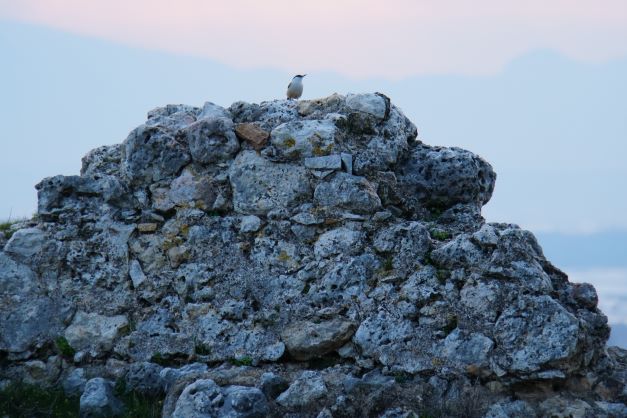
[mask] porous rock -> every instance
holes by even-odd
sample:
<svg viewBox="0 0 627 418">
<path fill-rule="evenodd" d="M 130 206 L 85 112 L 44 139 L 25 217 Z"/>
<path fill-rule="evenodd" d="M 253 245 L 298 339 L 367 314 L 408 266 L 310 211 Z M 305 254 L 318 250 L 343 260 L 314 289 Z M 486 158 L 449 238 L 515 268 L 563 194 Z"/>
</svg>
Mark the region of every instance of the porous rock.
<svg viewBox="0 0 627 418">
<path fill-rule="evenodd" d="M 102 378 L 93 378 L 86 383 L 84 391 L 80 398 L 80 414 L 81 418 L 101 418 L 119 416 L 123 414 L 124 408 L 120 400 L 114 395 L 112 383 Z"/>
<path fill-rule="evenodd" d="M 417 127 L 382 93 L 335 95 L 308 101 L 271 100 L 257 104 L 238 102 L 226 109 L 208 101 L 202 108 L 171 104 L 153 110 L 122 144 L 97 148 L 84 158 L 80 176 L 52 176 L 38 183 L 38 218 L 12 225 L 13 238 L 0 241 L 0 382 L 63 386 L 75 394 L 92 375 L 115 379 L 129 391 L 165 398 L 163 416 L 390 416 L 436 411 L 450 417 L 463 410 L 468 416 L 549 415 L 611 416 L 622 413 L 627 399 L 627 353 L 606 345 L 610 330 L 593 286 L 573 283 L 547 259 L 533 234 L 509 223 L 485 223 L 480 209 L 491 197 L 497 176 L 486 161 L 467 150 L 428 145 L 417 140 Z M 106 396 L 110 382 L 95 385 Z"/>
</svg>

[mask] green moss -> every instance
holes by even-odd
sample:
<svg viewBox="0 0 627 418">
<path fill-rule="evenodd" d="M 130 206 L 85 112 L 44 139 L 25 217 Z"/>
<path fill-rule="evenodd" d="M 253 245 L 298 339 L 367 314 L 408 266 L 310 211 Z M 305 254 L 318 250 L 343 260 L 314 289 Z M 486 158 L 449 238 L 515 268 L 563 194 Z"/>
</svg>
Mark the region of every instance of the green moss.
<svg viewBox="0 0 627 418">
<path fill-rule="evenodd" d="M 14 418 L 39 417 L 68 418 L 79 417 L 79 397 L 69 397 L 60 389 L 44 389 L 36 386 L 23 384 L 13 384 L 0 391 L 0 416 L 5 416 Z"/>
<path fill-rule="evenodd" d="M 440 284 L 444 284 L 448 278 L 450 273 L 449 272 L 448 270 L 443 269 L 439 269 L 436 271 L 436 275 Z"/>
<path fill-rule="evenodd" d="M 195 345 L 195 353 L 198 355 L 205 356 L 211 354 L 211 348 L 201 343 L 199 343 Z"/>
<path fill-rule="evenodd" d="M 435 220 L 441 216 L 448 208 L 444 201 L 436 199 L 429 202 L 426 206 L 427 210 L 430 212 L 430 216 L 431 220 Z"/>
<path fill-rule="evenodd" d="M 158 418 L 162 416 L 163 403 L 163 399 L 156 397 L 147 396 L 135 392 L 131 392 L 120 396 L 120 400 L 124 403 L 125 411 L 121 418 Z"/>
<path fill-rule="evenodd" d="M 401 384 L 404 383 L 408 382 L 411 378 L 411 375 L 407 373 L 403 372 L 395 372 L 393 375 L 396 382 Z"/>
<path fill-rule="evenodd" d="M 429 252 L 424 256 L 423 263 L 425 265 L 436 265 L 431 257 L 431 253 Z"/>
<path fill-rule="evenodd" d="M 383 270 L 386 272 L 392 271 L 393 269 L 393 260 L 392 256 L 389 256 L 384 262 L 383 266 Z"/>
<path fill-rule="evenodd" d="M 14 232 L 14 231 L 11 230 L 12 225 L 16 222 L 9 221 L 0 223 L 0 233 L 3 234 L 6 239 L 10 239 Z"/>
<path fill-rule="evenodd" d="M 166 366 L 170 364 L 169 363 L 168 361 L 161 353 L 157 352 L 153 354 L 151 358 L 151 362 L 158 364 L 162 366 Z"/>
<path fill-rule="evenodd" d="M 133 392 L 127 392 L 126 380 L 123 378 L 118 378 L 114 388 L 115 395 L 121 400 L 126 410 L 122 416 L 124 418 L 157 418 L 161 416 L 163 405 L 163 398 L 148 396 Z"/>
<path fill-rule="evenodd" d="M 306 283 L 302 291 L 301 290 L 301 294 L 303 294 L 304 295 L 309 293 L 311 287 L 309 283 Z"/>
<path fill-rule="evenodd" d="M 55 346 L 58 353 L 62 356 L 68 359 L 72 359 L 77 351 L 72 347 L 64 336 L 59 336 L 55 341 Z"/>
<path fill-rule="evenodd" d="M 448 319 L 448 321 L 446 325 L 443 329 L 443 330 L 447 335 L 457 328 L 458 322 L 457 318 L 455 315 L 451 315 Z"/>
<path fill-rule="evenodd" d="M 230 363 L 236 366 L 251 366 L 253 362 L 253 359 L 249 356 L 242 356 L 242 357 L 230 359 Z"/>
<path fill-rule="evenodd" d="M 63 418 L 70 418 L 79 417 L 79 397 L 71 397 L 66 395 L 62 389 L 49 388 L 45 389 L 37 386 L 18 383 L 20 384 L 12 384 L 0 391 L 0 417 L 23 418 L 40 417 Z M 126 393 L 125 379 L 118 379 L 114 390 L 117 397 L 123 402 L 125 411 L 122 418 L 156 418 L 161 417 L 163 406 L 163 399 L 155 397 L 146 396 L 133 392 Z"/>
<path fill-rule="evenodd" d="M 431 238 L 441 241 L 448 239 L 452 236 L 449 232 L 439 229 L 432 229 L 430 232 Z"/>
</svg>

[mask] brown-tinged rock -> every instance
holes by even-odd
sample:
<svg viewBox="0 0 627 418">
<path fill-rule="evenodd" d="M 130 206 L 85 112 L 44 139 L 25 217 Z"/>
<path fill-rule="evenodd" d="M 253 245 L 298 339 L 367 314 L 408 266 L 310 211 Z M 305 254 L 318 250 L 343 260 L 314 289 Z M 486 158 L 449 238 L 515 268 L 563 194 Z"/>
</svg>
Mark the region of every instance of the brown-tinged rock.
<svg viewBox="0 0 627 418">
<path fill-rule="evenodd" d="M 259 149 L 263 147 L 267 141 L 270 134 L 256 125 L 252 123 L 241 123 L 236 125 L 235 130 L 236 135 L 240 140 L 244 140 L 250 143 L 255 149 Z"/>
</svg>

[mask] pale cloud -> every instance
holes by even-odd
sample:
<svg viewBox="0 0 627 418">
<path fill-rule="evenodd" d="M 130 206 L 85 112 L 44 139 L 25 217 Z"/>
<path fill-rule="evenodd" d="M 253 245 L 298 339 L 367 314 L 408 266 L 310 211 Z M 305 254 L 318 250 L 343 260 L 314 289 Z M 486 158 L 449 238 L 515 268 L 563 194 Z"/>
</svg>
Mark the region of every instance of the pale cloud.
<svg viewBox="0 0 627 418">
<path fill-rule="evenodd" d="M 240 68 L 273 68 L 301 72 L 329 70 L 356 77 L 380 76 L 397 78 L 411 75 L 436 73 L 489 74 L 497 72 L 511 59 L 533 49 L 550 48 L 577 59 L 596 61 L 627 55 L 627 2 L 620 0 L 530 0 L 523 2 L 496 0 L 417 1 L 403 0 L 319 0 L 315 2 L 279 0 L 267 1 L 240 0 L 220 1 L 192 0 L 89 0 L 0 0 L 0 17 L 49 26 L 81 34 L 99 37 L 132 45 L 206 57 Z"/>
</svg>

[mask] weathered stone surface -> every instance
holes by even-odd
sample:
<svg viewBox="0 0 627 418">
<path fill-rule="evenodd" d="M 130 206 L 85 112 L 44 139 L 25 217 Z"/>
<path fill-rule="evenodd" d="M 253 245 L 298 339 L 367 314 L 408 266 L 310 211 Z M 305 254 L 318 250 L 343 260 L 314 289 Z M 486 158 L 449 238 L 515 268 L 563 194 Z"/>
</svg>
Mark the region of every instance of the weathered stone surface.
<svg viewBox="0 0 627 418">
<path fill-rule="evenodd" d="M 161 369 L 159 373 L 159 380 L 161 385 L 166 392 L 178 381 L 186 376 L 207 372 L 208 368 L 207 364 L 199 363 L 192 363 L 179 368 L 171 368 L 169 367 Z"/>
<path fill-rule="evenodd" d="M 211 102 L 205 102 L 202 109 L 198 115 L 198 119 L 207 119 L 224 118 L 231 119 L 231 114 L 227 110 L 222 107 Z"/>
<path fill-rule="evenodd" d="M 261 221 L 259 217 L 253 215 L 250 215 L 242 217 L 240 225 L 240 232 L 245 233 L 251 232 L 255 232 L 259 230 L 261 226 Z"/>
<path fill-rule="evenodd" d="M 421 222 L 408 222 L 379 230 L 375 236 L 373 242 L 374 249 L 381 253 L 391 257 L 392 267 L 405 274 L 409 274 L 423 259 L 431 247 L 431 242 L 427 228 Z"/>
<path fill-rule="evenodd" d="M 0 350 L 12 353 L 19 353 L 38 348 L 60 332 L 64 316 L 60 304 L 56 301 L 44 295 L 40 290 L 35 273 L 27 266 L 16 262 L 4 253 L 0 251 Z"/>
<path fill-rule="evenodd" d="M 364 355 L 375 358 L 382 364 L 398 371 L 410 373 L 415 373 L 434 369 L 433 358 L 431 351 L 431 345 L 426 339 L 429 334 L 416 327 L 410 320 L 401 318 L 394 318 L 387 314 L 382 312 L 364 320 L 356 331 L 353 339 Z"/>
<path fill-rule="evenodd" d="M 209 164 L 222 162 L 230 159 L 236 154 L 239 149 L 239 142 L 235 134 L 233 121 L 230 118 L 220 117 L 214 118 L 203 118 L 181 130 L 181 134 L 185 137 L 189 145 L 190 152 L 192 159 L 196 162 L 204 164 Z"/>
<path fill-rule="evenodd" d="M 63 381 L 62 386 L 65 393 L 69 396 L 80 396 L 84 391 L 87 381 L 84 369 L 80 368 L 75 368 Z"/>
<path fill-rule="evenodd" d="M 463 366 L 486 367 L 489 353 L 494 346 L 494 342 L 484 335 L 477 333 L 473 333 L 469 335 L 465 335 L 457 329 L 446 337 L 443 343 L 442 353 L 454 364 L 458 364 Z"/>
<path fill-rule="evenodd" d="M 276 401 L 283 406 L 291 409 L 308 406 L 315 402 L 327 392 L 327 388 L 320 374 L 314 371 L 304 371 L 296 381 L 290 385 L 288 389 L 279 396 Z"/>
<path fill-rule="evenodd" d="M 137 225 L 137 230 L 142 233 L 152 233 L 156 231 L 158 227 L 158 224 L 154 223 L 141 223 Z"/>
<path fill-rule="evenodd" d="M 514 373 L 529 373 L 564 362 L 573 356 L 576 352 L 579 328 L 579 324 L 576 318 L 557 302 L 547 295 L 535 297 L 521 297 L 516 304 L 506 309 L 495 324 L 495 335 L 501 354 L 498 358 L 499 366 Z"/>
<path fill-rule="evenodd" d="M 262 129 L 255 124 L 251 123 L 240 123 L 235 126 L 235 132 L 238 138 L 251 144 L 252 148 L 258 149 L 262 148 L 267 142 L 269 138 L 270 133 Z"/>
<path fill-rule="evenodd" d="M 355 331 L 355 324 L 351 321 L 338 319 L 330 321 L 326 321 L 318 323 L 310 322 L 300 322 L 292 324 L 285 329 L 282 333 L 282 338 L 290 355 L 295 359 L 302 361 L 321 356 L 340 347 L 350 339 Z"/>
<path fill-rule="evenodd" d="M 311 194 L 311 190 L 308 178 L 304 168 L 288 164 L 281 164 L 273 163 L 250 151 L 242 151 L 233 162 L 230 173 L 230 179 L 233 190 L 234 209 L 238 212 L 259 215 L 264 215 L 273 210 L 290 207 L 302 200 L 309 198 Z"/>
<path fill-rule="evenodd" d="M 397 175 L 400 187 L 405 191 L 405 205 L 410 209 L 416 210 L 420 207 L 448 208 L 458 203 L 475 203 L 483 205 L 488 202 L 493 192 L 496 176 L 490 165 L 479 157 L 467 151 L 457 148 L 432 147 L 424 145 L 418 145 L 412 152 L 410 158 L 398 168 Z"/>
<path fill-rule="evenodd" d="M 361 239 L 364 235 L 359 231 L 346 228 L 338 228 L 326 232 L 319 237 L 314 246 L 314 254 L 318 257 L 323 258 L 342 253 L 357 253 L 360 249 L 362 245 Z"/>
<path fill-rule="evenodd" d="M 25 258 L 32 257 L 41 251 L 45 238 L 44 232 L 37 228 L 25 228 L 17 231 L 13 234 L 5 246 L 4 251 L 14 256 Z"/>
<path fill-rule="evenodd" d="M 273 400 L 279 396 L 283 392 L 288 389 L 289 385 L 287 380 L 271 372 L 267 372 L 269 373 L 265 373 L 261 376 L 260 387 L 263 392 L 267 398 Z"/>
<path fill-rule="evenodd" d="M 152 396 L 159 395 L 163 390 L 163 384 L 161 377 L 162 367 L 154 363 L 146 362 L 138 362 L 131 365 L 125 377 L 126 387 L 126 391 L 134 391 L 143 394 Z"/>
<path fill-rule="evenodd" d="M 376 94 L 351 94 L 346 97 L 346 105 L 353 110 L 369 114 L 379 119 L 384 119 L 389 111 L 389 101 L 387 104 L 384 96 L 374 93 Z"/>
<path fill-rule="evenodd" d="M 216 416 L 220 406 L 223 401 L 223 396 L 219 387 L 213 380 L 207 379 L 200 379 L 185 388 L 176 402 L 176 407 L 171 418 L 204 418 Z"/>
<path fill-rule="evenodd" d="M 112 383 L 102 378 L 95 378 L 90 380 L 86 383 L 84 391 L 80 398 L 80 414 L 81 418 L 100 418 L 119 416 L 123 414 L 124 410 L 121 401 L 114 396 Z"/>
<path fill-rule="evenodd" d="M 115 341 L 120 337 L 121 331 L 128 326 L 128 321 L 125 315 L 120 315 L 109 317 L 94 313 L 90 313 L 79 311 L 76 314 L 70 326 L 65 330 L 64 335 L 71 347 L 78 351 L 89 351 L 95 354 L 105 352 L 111 350 Z"/>
<path fill-rule="evenodd" d="M 375 212 L 381 208 L 381 202 L 374 186 L 363 177 L 353 176 L 346 173 L 337 173 L 330 181 L 321 182 L 316 188 L 314 194 L 314 200 L 319 206 L 333 207 L 366 214 Z"/>
<path fill-rule="evenodd" d="M 318 157 L 311 157 L 305 158 L 304 164 L 307 168 L 311 169 L 322 170 L 338 170 L 342 168 L 342 160 L 339 154 L 335 154 L 331 155 Z"/>
<path fill-rule="evenodd" d="M 232 386 L 225 388 L 224 393 L 225 397 L 223 405 L 219 412 L 219 417 L 230 418 L 261 418 L 266 417 L 269 411 L 267 400 L 263 393 L 257 388 L 238 386 Z"/>
<path fill-rule="evenodd" d="M 104 146 L 96 148 L 88 152 L 82 159 L 82 164 L 80 172 L 81 176 L 91 176 L 99 174 L 111 175 L 115 175 L 120 171 L 121 153 L 121 144 L 114 144 L 116 145 Z"/>
<path fill-rule="evenodd" d="M 129 270 L 129 275 L 131 278 L 134 287 L 137 288 L 146 281 L 146 277 L 144 273 L 138 260 L 132 260 Z"/>
<path fill-rule="evenodd" d="M 335 138 L 336 128 L 334 123 L 329 120 L 301 120 L 282 124 L 275 128 L 271 133 L 271 142 L 279 151 L 285 157 L 292 160 L 299 159 L 306 157 L 312 157 L 330 155 L 336 150 Z"/>
<path fill-rule="evenodd" d="M 537 415 L 527 402 L 520 400 L 514 401 L 506 401 L 497 403 L 491 406 L 483 418 L 499 418 L 522 417 L 528 417 L 532 418 L 537 417 Z"/>
<path fill-rule="evenodd" d="M 559 417 L 585 418 L 591 415 L 593 411 L 592 406 L 583 400 L 562 398 L 558 396 L 553 398 L 548 399 L 540 404 L 540 408 L 542 416 Z"/>
<path fill-rule="evenodd" d="M 38 215 L 44 219 L 68 220 L 80 215 L 87 218 L 96 217 L 111 209 L 115 211 L 121 208 L 131 208 L 135 202 L 128 189 L 121 179 L 115 176 L 98 176 L 90 177 L 68 176 L 55 176 L 43 180 L 35 186 L 38 191 Z"/>
<path fill-rule="evenodd" d="M 121 155 L 121 173 L 133 183 L 137 184 L 163 180 L 174 177 L 180 169 L 191 161 L 191 157 L 187 148 L 175 139 L 172 132 L 164 128 L 157 126 L 152 127 L 143 125 L 131 132 L 123 144 Z"/>
<path fill-rule="evenodd" d="M 152 189 L 153 208 L 163 212 L 168 211 L 176 207 L 182 208 L 193 207 L 208 210 L 212 208 L 218 196 L 218 188 L 210 178 L 195 175 L 191 170 L 185 169 L 179 177 L 172 181 L 169 187 L 157 187 Z"/>
</svg>

